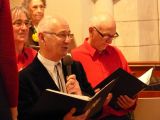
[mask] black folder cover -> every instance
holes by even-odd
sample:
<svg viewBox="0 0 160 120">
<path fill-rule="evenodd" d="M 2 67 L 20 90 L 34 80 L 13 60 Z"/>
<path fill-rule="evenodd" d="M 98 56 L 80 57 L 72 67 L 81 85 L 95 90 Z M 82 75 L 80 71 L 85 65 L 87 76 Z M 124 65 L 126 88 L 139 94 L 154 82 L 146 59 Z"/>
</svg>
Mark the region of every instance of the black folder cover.
<svg viewBox="0 0 160 120">
<path fill-rule="evenodd" d="M 52 115 L 63 116 L 71 110 L 71 108 L 75 107 L 77 110 L 75 114 L 76 115 L 82 114 L 83 113 L 87 110 L 90 109 L 90 112 L 88 116 L 89 117 L 93 115 L 97 112 L 102 108 L 103 104 L 105 101 L 106 97 L 111 90 L 114 85 L 115 81 L 113 80 L 106 85 L 96 94 L 92 97 L 91 98 L 87 97 L 83 98 L 76 96 L 78 97 L 73 97 L 73 95 L 64 93 L 57 91 L 53 91 L 55 90 L 48 89 L 45 91 L 44 91 L 42 95 L 38 101 L 35 105 L 32 110 L 32 115 L 33 117 L 38 116 L 46 116 L 52 114 Z"/>
<path fill-rule="evenodd" d="M 102 88 L 112 80 L 116 80 L 116 82 L 111 91 L 113 97 L 112 98 L 112 99 L 109 104 L 115 109 L 120 110 L 118 109 L 122 109 L 117 105 L 119 104 L 116 104 L 117 98 L 121 95 L 127 95 L 132 98 L 133 97 L 139 92 L 148 86 L 148 85 L 144 83 L 134 76 L 120 68 L 119 68 L 108 77 L 96 86 L 94 89 L 98 88 Z"/>
</svg>

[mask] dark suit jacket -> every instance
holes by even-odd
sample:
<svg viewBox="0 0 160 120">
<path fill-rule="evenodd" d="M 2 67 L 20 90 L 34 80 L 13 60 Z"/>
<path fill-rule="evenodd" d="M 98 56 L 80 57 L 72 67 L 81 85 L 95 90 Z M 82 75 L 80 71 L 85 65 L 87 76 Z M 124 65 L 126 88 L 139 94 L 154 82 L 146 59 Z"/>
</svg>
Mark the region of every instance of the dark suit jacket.
<svg viewBox="0 0 160 120">
<path fill-rule="evenodd" d="M 60 91 L 59 90 L 46 69 L 38 59 L 37 56 L 30 65 L 24 69 L 19 73 L 20 86 L 19 91 L 19 104 L 18 108 L 19 114 L 19 120 L 31 120 L 30 116 L 32 108 L 39 98 L 41 94 L 44 90 L 48 88 Z M 81 88 L 83 92 L 88 94 L 92 96 L 93 94 L 94 96 L 94 92 L 87 80 L 85 73 L 82 66 L 79 62 L 76 62 L 74 61 L 71 67 L 72 71 L 72 73 L 76 75 L 76 77 L 79 82 Z M 39 118 L 34 118 L 34 120 L 56 120 L 61 119 L 65 116 L 56 116 L 52 115 L 57 113 L 55 113 L 54 113 L 50 116 L 39 116 Z M 64 75 L 65 77 L 67 73 L 66 71 L 66 68 L 62 63 Z"/>
</svg>

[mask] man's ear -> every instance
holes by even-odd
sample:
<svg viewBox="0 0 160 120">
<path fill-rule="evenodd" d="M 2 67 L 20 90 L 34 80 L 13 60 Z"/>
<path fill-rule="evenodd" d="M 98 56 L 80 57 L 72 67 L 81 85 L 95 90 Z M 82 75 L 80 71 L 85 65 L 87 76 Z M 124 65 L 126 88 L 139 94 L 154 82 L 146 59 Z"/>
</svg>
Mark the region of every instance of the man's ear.
<svg viewBox="0 0 160 120">
<path fill-rule="evenodd" d="M 38 35 L 39 41 L 43 43 L 44 41 L 45 43 L 45 41 L 43 33 L 39 33 Z"/>
</svg>

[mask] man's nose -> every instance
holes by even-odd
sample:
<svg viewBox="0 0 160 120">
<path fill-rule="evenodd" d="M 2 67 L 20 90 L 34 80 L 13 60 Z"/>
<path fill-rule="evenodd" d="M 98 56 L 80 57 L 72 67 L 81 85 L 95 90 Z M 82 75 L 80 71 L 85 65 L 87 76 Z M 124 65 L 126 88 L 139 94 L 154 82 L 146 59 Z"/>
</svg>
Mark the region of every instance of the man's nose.
<svg viewBox="0 0 160 120">
<path fill-rule="evenodd" d="M 67 35 L 65 39 L 65 41 L 66 43 L 70 43 L 72 39 L 71 37 Z"/>
</svg>

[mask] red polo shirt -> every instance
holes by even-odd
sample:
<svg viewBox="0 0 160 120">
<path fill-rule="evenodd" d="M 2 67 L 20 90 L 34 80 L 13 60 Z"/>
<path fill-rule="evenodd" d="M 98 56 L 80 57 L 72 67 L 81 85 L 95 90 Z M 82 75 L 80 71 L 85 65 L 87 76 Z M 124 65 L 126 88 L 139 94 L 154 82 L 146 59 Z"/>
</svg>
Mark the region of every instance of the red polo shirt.
<svg viewBox="0 0 160 120">
<path fill-rule="evenodd" d="M 84 68 L 88 79 L 92 86 L 93 87 L 94 87 L 108 76 L 119 67 L 129 72 L 130 72 L 130 70 L 128 66 L 128 64 L 126 60 L 123 55 L 119 49 L 113 46 L 109 45 L 107 47 L 103 52 L 99 53 L 93 48 L 89 45 L 87 41 L 89 39 L 86 39 L 82 45 L 78 47 L 73 50 L 72 51 L 72 55 L 73 59 L 74 59 L 81 62 Z"/>
<path fill-rule="evenodd" d="M 88 38 L 87 37 L 83 44 L 76 48 L 71 51 L 73 59 L 81 62 L 85 71 L 89 82 L 91 83 L 92 87 L 94 87 L 108 76 L 114 71 L 120 67 L 128 72 L 130 72 L 127 61 L 126 60 L 123 55 L 119 49 L 111 45 L 108 45 L 104 51 L 100 53 L 95 49 L 87 42 Z M 126 114 L 128 111 L 123 110 L 119 111 L 117 111 L 108 106 L 106 106 L 105 109 L 105 114 L 108 115 L 112 114 L 118 116 L 120 116 Z"/>
</svg>

